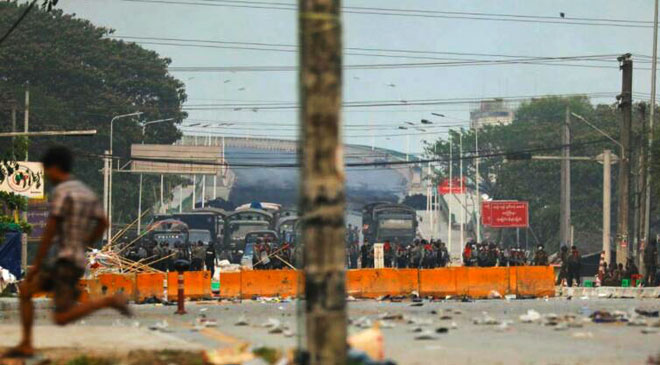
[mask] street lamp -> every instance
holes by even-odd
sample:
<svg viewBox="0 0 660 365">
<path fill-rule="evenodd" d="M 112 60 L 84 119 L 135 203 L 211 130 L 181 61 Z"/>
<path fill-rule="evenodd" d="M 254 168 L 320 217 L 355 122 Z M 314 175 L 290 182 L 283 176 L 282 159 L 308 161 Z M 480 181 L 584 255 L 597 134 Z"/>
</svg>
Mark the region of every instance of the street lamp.
<svg viewBox="0 0 660 365">
<path fill-rule="evenodd" d="M 624 146 L 610 135 L 593 124 L 587 120 L 583 117 L 571 111 L 571 115 L 577 118 L 585 123 L 593 129 L 595 130 L 619 146 L 621 150 L 621 158 L 623 161 L 626 157 L 625 156 L 625 150 Z"/>
<path fill-rule="evenodd" d="M 138 215 L 137 228 L 138 236 L 141 230 L 142 209 L 142 195 L 143 179 L 143 175 L 144 174 L 140 173 L 139 178 L 139 187 L 138 210 Z M 168 119 L 163 119 L 145 122 L 141 122 L 142 130 L 142 139 L 141 143 L 144 144 L 146 129 L 147 126 L 159 123 L 171 121 L 176 118 L 166 118 Z M 163 204 L 163 173 L 160 176 L 160 195 L 161 207 Z"/>
<path fill-rule="evenodd" d="M 109 223 L 106 240 L 108 244 L 112 244 L 112 167 L 113 145 L 113 126 L 115 120 L 136 116 L 143 114 L 142 112 L 135 112 L 114 116 L 110 122 L 110 143 L 109 150 L 106 154 L 104 169 L 104 208 L 107 214 Z"/>
</svg>

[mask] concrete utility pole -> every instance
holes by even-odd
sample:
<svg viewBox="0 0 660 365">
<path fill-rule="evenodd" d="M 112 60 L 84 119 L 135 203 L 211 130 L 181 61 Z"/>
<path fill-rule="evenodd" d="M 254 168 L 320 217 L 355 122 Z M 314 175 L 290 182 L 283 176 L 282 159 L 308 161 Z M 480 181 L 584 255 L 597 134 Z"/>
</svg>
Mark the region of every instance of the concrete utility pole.
<svg viewBox="0 0 660 365">
<path fill-rule="evenodd" d="M 622 119 L 620 135 L 620 141 L 626 156 L 622 156 L 619 169 L 619 202 L 617 232 L 617 263 L 625 264 L 628 258 L 629 224 L 629 214 L 630 160 L 631 152 L 630 148 L 632 121 L 632 84 L 633 62 L 630 54 L 626 54 L 618 58 L 622 72 L 622 93 L 618 96 L 619 102 L 619 107 L 622 112 Z"/>
<path fill-rule="evenodd" d="M 646 164 L 646 173 L 644 206 L 643 239 L 647 244 L 650 240 L 650 212 L 651 190 L 651 170 L 654 127 L 654 122 L 656 98 L 657 54 L 658 22 L 658 0 L 655 0 L 654 17 L 652 56 L 651 89 L 650 109 L 649 113 L 648 132 L 648 142 Z M 645 247 L 640 247 L 640 256 Z M 642 259 L 639 263 L 643 264 Z"/>
<path fill-rule="evenodd" d="M 453 212 L 452 207 L 453 199 L 449 198 L 453 196 L 453 137 L 450 131 L 449 138 L 449 179 L 448 181 L 449 191 L 447 195 L 448 215 L 448 229 L 447 238 L 448 236 L 447 248 L 449 252 L 452 252 L 452 236 L 453 226 L 452 218 Z"/>
<path fill-rule="evenodd" d="M 29 116 L 30 100 L 29 81 L 27 84 L 26 82 L 25 97 L 24 121 L 24 132 L 27 133 L 29 132 Z M 29 161 L 29 143 L 26 143 L 25 158 L 25 162 Z M 26 142 L 28 142 L 28 138 L 26 134 Z"/>
<path fill-rule="evenodd" d="M 299 0 L 299 28 L 300 60 L 299 64 L 300 104 L 300 122 L 301 126 L 299 154 L 301 165 L 301 180 L 300 209 L 302 213 L 304 256 L 306 328 L 308 364 L 341 365 L 347 363 L 346 350 L 347 327 L 345 277 L 344 216 L 345 204 L 343 151 L 341 142 L 342 62 L 342 49 L 341 6 L 339 0 Z"/>
<path fill-rule="evenodd" d="M 14 106 L 13 104 L 11 113 L 12 123 L 12 132 L 14 133 L 16 132 L 17 124 L 17 112 L 15 104 Z M 15 157 L 15 137 L 12 137 L 12 157 L 16 158 Z"/>
<path fill-rule="evenodd" d="M 571 190 L 570 161 L 570 111 L 568 107 L 566 107 L 565 121 L 562 127 L 561 139 L 563 147 L 562 148 L 560 196 L 560 246 L 565 245 L 569 246 L 572 244 L 571 239 Z"/>
<path fill-rule="evenodd" d="M 611 226 L 611 170 L 612 156 L 610 150 L 605 150 L 602 155 L 603 167 L 603 216 L 602 221 L 603 227 L 602 240 L 603 250 L 605 253 L 605 262 L 611 263 L 611 250 L 610 246 L 611 232 L 610 234 Z"/>
<path fill-rule="evenodd" d="M 477 242 L 481 242 L 481 201 L 480 188 L 479 159 L 479 155 L 478 132 L 478 128 L 474 128 L 475 132 L 475 151 L 476 155 L 475 162 L 475 174 L 476 196 L 476 205 L 477 203 L 476 212 L 476 238 Z"/>
</svg>

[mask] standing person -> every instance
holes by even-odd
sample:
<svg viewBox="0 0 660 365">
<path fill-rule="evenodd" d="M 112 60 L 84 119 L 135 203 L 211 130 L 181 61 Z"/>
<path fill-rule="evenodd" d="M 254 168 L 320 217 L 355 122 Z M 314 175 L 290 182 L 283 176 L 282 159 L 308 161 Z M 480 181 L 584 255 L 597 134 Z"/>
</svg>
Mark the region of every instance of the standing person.
<svg viewBox="0 0 660 365">
<path fill-rule="evenodd" d="M 54 312 L 53 319 L 56 324 L 63 326 L 104 308 L 112 308 L 124 315 L 131 315 L 126 300 L 123 294 L 92 300 L 79 304 L 77 302 L 79 295 L 78 282 L 84 273 L 86 265 L 85 249 L 101 238 L 108 225 L 102 205 L 90 188 L 72 176 L 73 156 L 66 147 L 51 147 L 42 158 L 45 176 L 55 187 L 52 196 L 49 215 L 39 248 L 32 266 L 25 279 L 20 285 L 20 308 L 22 327 L 22 340 L 19 345 L 8 351 L 3 357 L 31 357 L 34 353 L 32 331 L 34 316 L 34 307 L 31 298 L 38 292 L 53 292 Z M 46 262 L 48 253 L 51 246 L 55 246 L 54 262 Z"/>
<path fill-rule="evenodd" d="M 638 275 L 639 271 L 632 258 L 628 258 L 625 268 L 623 276 L 624 279 L 628 279 L 631 280 L 633 275 Z"/>
<path fill-rule="evenodd" d="M 656 272 L 657 266 L 657 256 L 658 258 L 657 241 L 653 238 L 649 243 L 644 250 L 644 264 L 646 270 L 644 280 L 643 282 L 645 286 L 650 286 L 654 285 L 655 279 L 654 277 Z"/>
<path fill-rule="evenodd" d="M 559 253 L 558 258 L 560 262 L 560 267 L 558 276 L 556 285 L 562 285 L 563 281 L 568 279 L 568 248 L 564 245 L 562 245 Z"/>
<path fill-rule="evenodd" d="M 407 259 L 406 250 L 403 244 L 399 243 L 396 247 L 396 262 L 397 268 L 406 268 L 407 266 Z"/>
<path fill-rule="evenodd" d="M 447 247 L 445 243 L 441 241 L 440 244 L 440 251 L 442 254 L 442 266 L 445 267 L 450 265 L 451 263 L 451 257 Z"/>
<path fill-rule="evenodd" d="M 360 251 L 359 244 L 357 240 L 350 243 L 349 252 L 349 268 L 352 269 L 356 269 L 357 267 L 358 259 Z"/>
<path fill-rule="evenodd" d="M 568 286 L 572 287 L 574 279 L 578 287 L 580 285 L 580 274 L 581 264 L 579 252 L 576 246 L 572 246 L 570 255 L 568 258 Z"/>
<path fill-rule="evenodd" d="M 214 277 L 216 261 L 217 261 L 216 252 L 215 247 L 214 249 L 213 244 L 210 244 L 206 247 L 205 251 L 205 255 L 204 259 L 205 267 L 206 270 L 211 272 L 211 278 L 213 278 Z"/>
<path fill-rule="evenodd" d="M 393 266 L 392 263 L 392 246 L 389 240 L 385 240 L 383 247 L 384 255 L 384 266 L 385 268 L 389 268 Z"/>
<path fill-rule="evenodd" d="M 153 250 L 153 255 L 154 261 L 151 265 L 154 269 L 163 271 L 161 269 L 162 265 L 162 261 L 159 261 L 162 259 L 163 255 L 163 251 L 161 247 L 158 243 L 155 243 L 155 246 Z"/>
<path fill-rule="evenodd" d="M 198 241 L 196 246 L 192 248 L 192 263 L 194 268 L 193 270 L 195 271 L 199 271 L 203 270 L 203 266 L 206 254 L 206 250 L 202 241 Z"/>
<path fill-rule="evenodd" d="M 366 268 L 368 267 L 369 255 L 369 247 L 368 242 L 366 239 L 363 243 L 362 247 L 360 248 L 361 258 L 360 256 L 361 262 L 361 268 Z"/>
<path fill-rule="evenodd" d="M 542 245 L 537 246 L 537 251 L 536 251 L 534 256 L 533 263 L 535 266 L 547 266 L 548 264 L 548 256 L 546 252 L 544 250 L 544 246 Z"/>
<path fill-rule="evenodd" d="M 466 243 L 466 244 L 462 254 L 463 262 L 464 266 L 471 266 L 472 250 L 472 246 L 471 242 Z"/>
</svg>

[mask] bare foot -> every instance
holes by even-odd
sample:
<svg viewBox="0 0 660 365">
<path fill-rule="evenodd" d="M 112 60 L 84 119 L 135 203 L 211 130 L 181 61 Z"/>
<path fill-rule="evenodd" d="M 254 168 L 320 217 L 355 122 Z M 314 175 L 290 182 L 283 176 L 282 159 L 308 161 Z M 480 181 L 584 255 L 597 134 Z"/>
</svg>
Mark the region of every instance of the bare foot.
<svg viewBox="0 0 660 365">
<path fill-rule="evenodd" d="M 0 359 L 13 358 L 29 358 L 34 356 L 34 348 L 30 344 L 26 344 L 22 343 L 15 347 L 10 349 L 6 352 L 0 355 Z"/>
<path fill-rule="evenodd" d="M 132 312 L 129 307 L 127 299 L 123 294 L 119 293 L 110 298 L 110 307 L 116 310 L 121 314 L 127 317 L 132 317 Z"/>
</svg>

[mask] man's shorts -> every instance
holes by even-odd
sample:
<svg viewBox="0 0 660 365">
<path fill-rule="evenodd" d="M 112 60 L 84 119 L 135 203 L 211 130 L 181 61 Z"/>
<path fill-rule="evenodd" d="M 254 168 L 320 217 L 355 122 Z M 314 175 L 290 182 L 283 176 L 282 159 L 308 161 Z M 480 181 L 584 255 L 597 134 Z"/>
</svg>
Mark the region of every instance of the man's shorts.
<svg viewBox="0 0 660 365">
<path fill-rule="evenodd" d="M 84 274 L 84 270 L 80 268 L 69 260 L 59 259 L 52 264 L 42 267 L 38 275 L 38 286 L 40 291 L 53 292 L 53 300 L 55 308 L 55 312 L 65 312 L 74 307 L 81 293 L 79 287 L 79 281 Z"/>
</svg>

